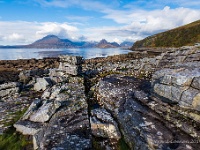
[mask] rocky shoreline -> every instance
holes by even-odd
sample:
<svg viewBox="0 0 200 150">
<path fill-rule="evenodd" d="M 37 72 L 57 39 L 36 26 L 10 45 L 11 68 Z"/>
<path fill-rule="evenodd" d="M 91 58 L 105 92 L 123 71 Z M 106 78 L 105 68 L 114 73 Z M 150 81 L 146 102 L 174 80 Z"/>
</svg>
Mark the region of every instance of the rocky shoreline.
<svg viewBox="0 0 200 150">
<path fill-rule="evenodd" d="M 128 54 L 85 60 L 80 57 L 64 56 L 39 60 L 34 60 L 0 61 L 0 73 L 2 74 L 0 80 L 0 133 L 3 137 L 10 128 L 16 127 L 16 131 L 31 138 L 32 148 L 41 150 L 48 149 L 56 150 L 83 149 L 95 149 L 120 150 L 124 149 L 145 150 L 175 150 L 195 150 L 199 148 L 200 144 L 200 48 L 196 47 L 182 47 L 182 48 L 158 50 L 149 49 L 134 51 Z M 24 145 L 23 149 L 30 149 L 30 143 L 28 147 Z"/>
</svg>

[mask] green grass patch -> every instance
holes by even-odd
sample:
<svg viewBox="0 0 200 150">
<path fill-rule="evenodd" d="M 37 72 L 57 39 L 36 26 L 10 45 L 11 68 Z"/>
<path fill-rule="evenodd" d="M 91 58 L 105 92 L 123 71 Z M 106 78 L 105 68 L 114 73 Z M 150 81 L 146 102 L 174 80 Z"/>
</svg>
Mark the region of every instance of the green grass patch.
<svg viewBox="0 0 200 150">
<path fill-rule="evenodd" d="M 142 40 L 138 41 L 136 41 L 131 49 L 133 49 L 139 47 L 176 47 L 187 46 L 191 46 L 195 44 L 200 42 L 200 20 L 197 21 L 192 23 L 170 30 L 160 33 L 150 36 Z"/>
<path fill-rule="evenodd" d="M 14 129 L 13 124 L 19 120 L 21 116 L 25 113 L 26 109 L 24 109 L 24 110 L 16 112 L 16 114 L 15 112 L 13 118 L 10 122 L 4 123 L 4 126 L 12 126 L 2 135 L 0 135 L 0 150 L 21 150 L 25 149 L 25 147 L 31 144 L 32 146 L 32 142 L 31 142 L 28 140 L 27 139 L 24 135 L 20 135 L 22 134 L 16 132 L 15 127 Z"/>
<path fill-rule="evenodd" d="M 14 127 L 10 127 L 12 128 L 9 128 L 7 132 L 2 135 L 0 135 L 0 149 L 3 150 L 22 150 L 27 146 L 30 144 L 32 145 L 32 143 L 26 139 L 26 137 L 16 132 Z"/>
<path fill-rule="evenodd" d="M 130 150 L 129 146 L 127 145 L 123 138 L 121 138 L 118 143 L 118 150 Z"/>
</svg>

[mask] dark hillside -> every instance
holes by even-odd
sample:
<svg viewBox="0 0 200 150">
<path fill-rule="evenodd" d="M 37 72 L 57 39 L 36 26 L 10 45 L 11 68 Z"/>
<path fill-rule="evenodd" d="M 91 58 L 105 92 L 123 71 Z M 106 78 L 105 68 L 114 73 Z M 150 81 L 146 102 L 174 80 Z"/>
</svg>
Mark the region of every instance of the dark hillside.
<svg viewBox="0 0 200 150">
<path fill-rule="evenodd" d="M 194 45 L 196 43 L 200 42 L 200 20 L 188 24 L 171 30 L 150 36 L 142 40 L 135 42 L 133 46 L 132 45 L 132 49 L 140 47 L 177 47 Z"/>
</svg>

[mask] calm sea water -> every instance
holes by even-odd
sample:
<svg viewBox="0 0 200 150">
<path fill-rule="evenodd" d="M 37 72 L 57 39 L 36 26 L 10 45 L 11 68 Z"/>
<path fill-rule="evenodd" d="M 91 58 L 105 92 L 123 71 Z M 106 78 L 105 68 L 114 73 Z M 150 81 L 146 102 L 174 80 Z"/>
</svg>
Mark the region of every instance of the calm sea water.
<svg viewBox="0 0 200 150">
<path fill-rule="evenodd" d="M 70 55 L 83 56 L 83 58 L 88 59 L 88 58 L 103 57 L 114 55 L 123 54 L 130 52 L 130 50 L 126 50 L 118 48 L 101 49 L 99 48 L 82 48 L 78 49 L 0 49 L 0 60 L 7 60 L 26 59 L 35 58 L 40 59 L 46 57 L 55 57 L 61 55 Z"/>
</svg>

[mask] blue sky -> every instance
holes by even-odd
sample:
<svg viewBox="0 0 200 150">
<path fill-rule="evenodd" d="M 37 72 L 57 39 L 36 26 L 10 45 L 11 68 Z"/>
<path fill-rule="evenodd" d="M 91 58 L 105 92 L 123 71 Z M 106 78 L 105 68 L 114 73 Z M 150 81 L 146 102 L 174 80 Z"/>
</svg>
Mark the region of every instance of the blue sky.
<svg viewBox="0 0 200 150">
<path fill-rule="evenodd" d="M 98 41 L 104 38 L 111 42 L 115 41 L 119 43 L 126 40 L 135 42 L 134 41 L 142 39 L 150 35 L 177 27 L 194 21 L 200 19 L 200 1 L 196 0 L 168 0 L 164 1 L 160 0 L 0 0 L 0 45 L 27 44 L 32 42 L 49 34 L 53 34 L 58 36 L 61 38 L 67 38 L 74 41 L 79 40 Z"/>
</svg>

